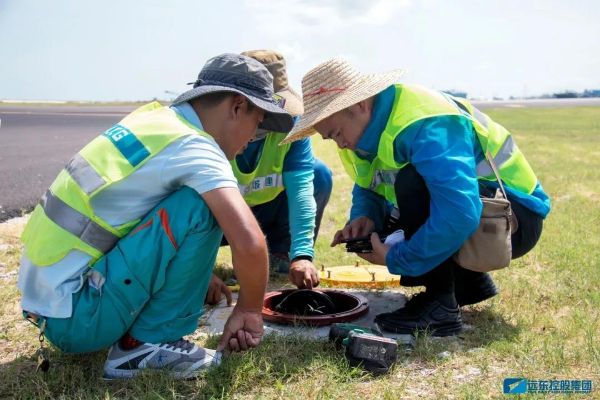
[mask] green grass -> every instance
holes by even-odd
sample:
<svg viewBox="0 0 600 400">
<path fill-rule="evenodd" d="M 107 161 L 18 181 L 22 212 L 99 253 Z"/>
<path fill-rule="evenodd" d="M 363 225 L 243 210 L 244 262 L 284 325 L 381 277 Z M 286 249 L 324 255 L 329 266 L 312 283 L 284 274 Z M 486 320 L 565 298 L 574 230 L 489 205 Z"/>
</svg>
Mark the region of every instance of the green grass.
<svg viewBox="0 0 600 400">
<path fill-rule="evenodd" d="M 83 356 L 64 355 L 51 351 L 53 367 L 47 376 L 34 373 L 37 332 L 19 318 L 18 292 L 15 283 L 21 249 L 16 238 L 19 228 L 2 226 L 0 230 L 0 379 L 0 398 L 148 398 L 152 399 L 207 398 L 412 398 L 502 398 L 502 380 L 512 375 L 534 379 L 592 379 L 596 388 L 593 395 L 597 398 L 600 372 L 600 154 L 600 108 L 583 107 L 559 109 L 497 109 L 487 113 L 511 130 L 553 201 L 553 210 L 545 224 L 541 241 L 533 251 L 504 270 L 492 273 L 501 290 L 500 295 L 483 305 L 468 307 L 462 316 L 472 328 L 454 339 L 435 340 L 420 336 L 413 352 L 402 355 L 391 374 L 381 377 L 373 377 L 347 365 L 342 354 L 326 343 L 309 341 L 299 338 L 266 338 L 261 348 L 227 359 L 223 366 L 192 382 L 176 382 L 161 374 L 150 373 L 130 382 L 107 383 L 100 380 L 105 351 Z M 351 183 L 343 171 L 333 145 L 314 138 L 315 152 L 334 170 L 334 191 L 325 215 L 317 246 L 317 263 L 328 265 L 352 264 L 357 257 L 329 247 L 330 237 L 344 223 L 348 213 Z M 199 344 L 215 345 L 217 338 L 203 339 L 195 334 L 194 338 Z M 230 259 L 226 250 L 218 256 L 224 266 Z"/>
</svg>

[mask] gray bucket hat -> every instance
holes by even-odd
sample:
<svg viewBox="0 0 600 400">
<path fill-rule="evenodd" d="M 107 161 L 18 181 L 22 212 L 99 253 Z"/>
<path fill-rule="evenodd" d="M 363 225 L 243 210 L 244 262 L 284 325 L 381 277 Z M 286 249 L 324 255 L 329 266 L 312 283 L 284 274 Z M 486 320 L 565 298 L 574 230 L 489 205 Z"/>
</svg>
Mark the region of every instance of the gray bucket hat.
<svg viewBox="0 0 600 400">
<path fill-rule="evenodd" d="M 198 79 L 193 84 L 193 89 L 186 91 L 175 99 L 173 104 L 183 103 L 208 93 L 226 91 L 240 94 L 244 96 L 256 106 L 265 111 L 265 116 L 258 128 L 278 132 L 289 132 L 293 126 L 292 116 L 280 106 L 274 95 L 272 75 L 263 64 L 252 58 L 243 55 L 226 53 L 212 58 L 208 60 L 198 75 Z"/>
</svg>

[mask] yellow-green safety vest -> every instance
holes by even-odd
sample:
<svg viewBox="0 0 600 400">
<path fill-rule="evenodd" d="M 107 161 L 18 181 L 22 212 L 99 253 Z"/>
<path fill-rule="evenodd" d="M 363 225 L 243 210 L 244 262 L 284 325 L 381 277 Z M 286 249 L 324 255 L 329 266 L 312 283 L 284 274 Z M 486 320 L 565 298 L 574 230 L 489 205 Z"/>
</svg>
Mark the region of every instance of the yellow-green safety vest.
<svg viewBox="0 0 600 400">
<path fill-rule="evenodd" d="M 360 158 L 350 149 L 340 149 L 339 154 L 345 170 L 358 186 L 378 193 L 397 206 L 394 187 L 395 178 L 399 170 L 409 163 L 397 163 L 394 158 L 394 141 L 400 135 L 413 123 L 430 117 L 455 115 L 467 118 L 471 121 L 483 153 L 489 152 L 499 170 L 500 175 L 504 184 L 523 193 L 531 194 L 537 185 L 537 179 L 531 167 L 517 146 L 510 132 L 473 106 L 465 99 L 455 97 L 416 85 L 403 84 L 395 86 L 395 96 L 391 112 L 385 128 L 381 135 L 376 157 L 371 161 Z M 493 181 L 497 179 L 485 158 L 476 165 L 477 179 Z"/>
<path fill-rule="evenodd" d="M 117 241 L 128 233 L 140 220 L 134 220 L 115 227 L 96 215 L 91 203 L 93 198 L 110 186 L 126 178 L 175 140 L 184 136 L 199 135 L 210 137 L 206 132 L 198 129 L 179 116 L 175 111 L 156 102 L 152 102 L 137 109 L 115 125 L 93 140 L 75 155 L 57 177 L 35 208 L 25 228 L 21 238 L 25 246 L 26 255 L 32 263 L 38 266 L 47 266 L 58 262 L 74 249 L 81 251 L 91 256 L 90 265 L 115 246 Z"/>
<path fill-rule="evenodd" d="M 239 168 L 235 159 L 231 163 L 234 174 L 238 181 L 238 186 L 241 193 L 248 205 L 253 206 L 266 203 L 276 198 L 284 189 L 282 172 L 283 174 L 284 159 L 290 148 L 291 144 L 278 145 L 287 135 L 283 133 L 269 132 L 266 136 L 259 159 L 255 170 L 249 173 L 243 173 Z"/>
</svg>

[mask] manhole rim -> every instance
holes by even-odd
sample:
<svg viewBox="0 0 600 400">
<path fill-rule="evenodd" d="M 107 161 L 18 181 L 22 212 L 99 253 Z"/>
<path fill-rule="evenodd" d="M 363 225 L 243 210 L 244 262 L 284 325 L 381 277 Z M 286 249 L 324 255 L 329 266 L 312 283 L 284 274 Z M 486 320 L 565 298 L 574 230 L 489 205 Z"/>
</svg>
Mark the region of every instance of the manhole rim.
<svg viewBox="0 0 600 400">
<path fill-rule="evenodd" d="M 284 324 L 297 324 L 317 326 L 326 325 L 338 322 L 345 322 L 354 320 L 366 314 L 369 309 L 368 299 L 362 295 L 339 290 L 316 290 L 322 293 L 329 294 L 333 293 L 353 297 L 358 301 L 358 305 L 349 310 L 337 313 L 320 316 L 299 316 L 291 314 L 286 314 L 278 312 L 266 307 L 265 304 L 272 298 L 288 292 L 294 291 L 296 289 L 281 289 L 266 293 L 263 302 L 262 315 L 264 320 Z"/>
</svg>

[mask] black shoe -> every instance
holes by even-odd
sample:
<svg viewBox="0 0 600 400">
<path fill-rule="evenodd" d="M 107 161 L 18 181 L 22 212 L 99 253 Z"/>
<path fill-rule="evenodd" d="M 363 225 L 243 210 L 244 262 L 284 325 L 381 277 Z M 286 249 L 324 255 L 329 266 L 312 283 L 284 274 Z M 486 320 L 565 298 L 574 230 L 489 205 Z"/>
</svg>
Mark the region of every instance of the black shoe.
<svg viewBox="0 0 600 400">
<path fill-rule="evenodd" d="M 422 292 L 414 296 L 408 301 L 404 307 L 393 312 L 380 314 L 375 317 L 375 321 L 381 329 L 390 332 L 401 334 L 412 334 L 416 331 L 427 331 L 433 336 L 451 336 L 460 333 L 462 329 L 462 320 L 459 308 L 454 301 L 447 301 L 441 302 L 438 296 L 426 292 Z"/>
<path fill-rule="evenodd" d="M 498 294 L 498 291 L 489 273 L 475 273 L 466 275 L 463 280 L 461 275 L 456 274 L 455 285 L 455 294 L 456 300 L 460 307 L 478 303 L 488 299 Z"/>
</svg>

